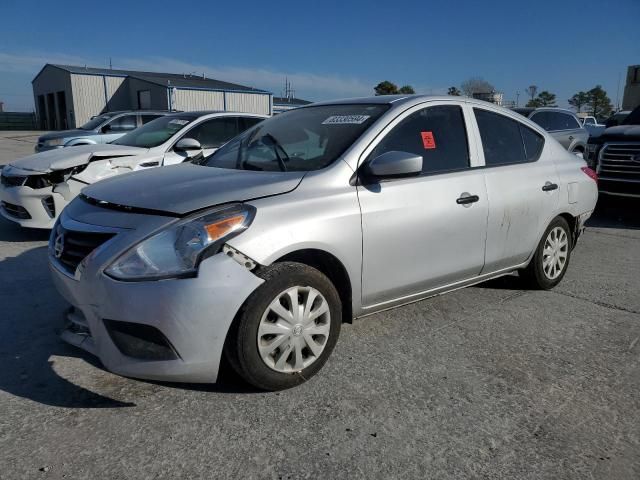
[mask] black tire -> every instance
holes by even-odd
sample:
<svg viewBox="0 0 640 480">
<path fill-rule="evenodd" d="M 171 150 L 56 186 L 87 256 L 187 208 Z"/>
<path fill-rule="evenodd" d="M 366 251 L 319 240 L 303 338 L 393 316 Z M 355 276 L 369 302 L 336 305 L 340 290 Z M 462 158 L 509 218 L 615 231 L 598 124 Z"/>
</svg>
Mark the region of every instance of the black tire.
<svg viewBox="0 0 640 480">
<path fill-rule="evenodd" d="M 519 274 L 529 288 L 543 290 L 548 290 L 554 288 L 563 278 L 569 266 L 571 256 L 572 244 L 572 239 L 571 230 L 566 220 L 561 217 L 556 217 L 549 225 L 545 231 L 528 266 L 520 271 Z M 566 254 L 566 260 L 560 274 L 555 278 L 550 278 L 545 273 L 543 264 L 544 254 L 543 254 L 545 243 L 551 231 L 557 228 L 563 229 L 567 237 L 568 244 Z"/>
<path fill-rule="evenodd" d="M 309 379 L 321 369 L 331 354 L 339 336 L 342 319 L 342 307 L 339 295 L 331 281 L 321 272 L 309 266 L 294 262 L 282 262 L 263 269 L 256 274 L 266 281 L 249 297 L 241 308 L 229 331 L 225 345 L 224 353 L 234 371 L 248 383 L 260 389 L 269 391 L 286 389 L 300 384 Z M 329 333 L 324 348 L 316 360 L 301 371 L 293 373 L 283 373 L 270 368 L 261 357 L 258 348 L 258 329 L 263 315 L 271 303 L 275 299 L 284 291 L 294 286 L 311 287 L 319 291 L 325 299 L 329 307 L 330 324 Z"/>
</svg>

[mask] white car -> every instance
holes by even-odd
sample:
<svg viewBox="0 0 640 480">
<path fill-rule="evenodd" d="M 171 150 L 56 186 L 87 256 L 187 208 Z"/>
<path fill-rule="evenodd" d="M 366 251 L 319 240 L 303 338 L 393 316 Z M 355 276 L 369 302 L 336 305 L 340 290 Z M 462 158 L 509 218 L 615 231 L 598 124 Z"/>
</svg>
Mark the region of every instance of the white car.
<svg viewBox="0 0 640 480">
<path fill-rule="evenodd" d="M 109 177 L 138 170 L 181 163 L 199 156 L 208 156 L 229 140 L 267 117 L 261 115 L 226 112 L 181 112 L 160 117 L 108 144 L 100 145 L 88 145 L 42 152 L 14 161 L 2 169 L 0 192 L 0 212 L 4 217 L 25 227 L 51 229 L 62 209 L 88 185 Z"/>
</svg>

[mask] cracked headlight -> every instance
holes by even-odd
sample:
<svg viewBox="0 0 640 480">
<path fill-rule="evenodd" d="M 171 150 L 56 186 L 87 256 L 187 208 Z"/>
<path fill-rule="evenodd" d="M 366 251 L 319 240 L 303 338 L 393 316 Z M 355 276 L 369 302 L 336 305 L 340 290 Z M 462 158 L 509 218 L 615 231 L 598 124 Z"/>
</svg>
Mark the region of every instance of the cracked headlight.
<svg viewBox="0 0 640 480">
<path fill-rule="evenodd" d="M 255 207 L 243 204 L 235 204 L 211 210 L 180 220 L 134 246 L 118 258 L 105 270 L 106 274 L 118 280 L 135 281 L 192 276 L 196 274 L 198 266 L 201 260 L 219 252 L 225 242 L 248 228 L 255 214 Z"/>
<path fill-rule="evenodd" d="M 63 145 L 63 138 L 54 138 L 56 139 L 51 139 L 45 140 L 44 145 L 47 146 L 56 146 Z"/>
</svg>

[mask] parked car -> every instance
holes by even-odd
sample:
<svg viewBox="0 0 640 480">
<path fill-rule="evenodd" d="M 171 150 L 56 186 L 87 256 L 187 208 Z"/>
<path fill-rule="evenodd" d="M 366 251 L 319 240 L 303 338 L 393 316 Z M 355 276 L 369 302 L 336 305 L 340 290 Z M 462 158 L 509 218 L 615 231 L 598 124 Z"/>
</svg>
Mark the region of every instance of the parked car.
<svg viewBox="0 0 640 480">
<path fill-rule="evenodd" d="M 78 146 L 73 148 L 48 151 L 32 155 L 12 162 L 2 169 L 0 191 L 0 215 L 25 227 L 50 229 L 61 211 L 85 186 L 106 178 L 138 170 L 180 163 L 201 155 L 208 155 L 236 135 L 266 118 L 260 115 L 225 112 L 181 112 L 160 117 L 108 144 Z"/>
<path fill-rule="evenodd" d="M 470 99 L 413 95 L 376 97 L 314 104 L 285 112 L 260 123 L 197 162 L 130 174 L 91 185 L 65 209 L 50 236 L 49 258 L 55 285 L 72 306 L 63 339 L 97 355 L 109 370 L 126 376 L 169 381 L 215 382 L 223 353 L 244 380 L 266 391 L 285 388 L 307 381 L 323 367 L 335 345 L 343 322 L 517 271 L 535 288 L 550 289 L 560 282 L 568 268 L 572 249 L 597 201 L 595 175 L 578 156 L 569 153 L 538 125 L 504 108 Z"/>
<path fill-rule="evenodd" d="M 626 118 L 631 112 L 630 110 L 625 110 L 623 111 L 619 111 L 611 115 L 605 122 L 606 128 L 619 125 L 623 123 Z"/>
<path fill-rule="evenodd" d="M 582 125 L 587 131 L 590 137 L 596 137 L 602 134 L 606 127 L 605 124 L 602 124 L 597 121 L 596 117 L 593 116 L 577 114 L 579 120 Z"/>
<path fill-rule="evenodd" d="M 538 124 L 548 132 L 566 148 L 569 152 L 584 155 L 589 133 L 582 125 L 575 114 L 571 111 L 558 108 L 545 107 L 543 108 L 516 108 L 513 110 L 528 118 Z"/>
<path fill-rule="evenodd" d="M 53 149 L 57 149 L 71 146 L 101 144 L 108 143 L 122 136 L 132 130 L 168 113 L 164 111 L 118 111 L 106 113 L 96 116 L 80 127 L 76 129 L 50 132 L 39 137 L 35 149 L 36 153 Z"/>
<path fill-rule="evenodd" d="M 640 197 L 640 107 L 638 107 L 627 115 L 620 125 L 609 127 L 598 137 L 590 138 L 587 147 L 587 163 L 597 171 L 600 177 L 599 186 L 600 192 L 611 195 L 621 196 Z"/>
</svg>

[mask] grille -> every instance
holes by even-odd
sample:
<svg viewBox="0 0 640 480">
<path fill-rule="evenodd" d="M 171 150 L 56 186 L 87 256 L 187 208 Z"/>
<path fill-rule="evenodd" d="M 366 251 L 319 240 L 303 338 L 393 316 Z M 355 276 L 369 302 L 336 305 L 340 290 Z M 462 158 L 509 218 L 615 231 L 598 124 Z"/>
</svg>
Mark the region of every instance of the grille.
<svg viewBox="0 0 640 480">
<path fill-rule="evenodd" d="M 10 187 L 16 187 L 23 186 L 25 182 L 27 177 L 23 176 L 7 176 L 3 174 L 0 177 L 2 185 Z"/>
<path fill-rule="evenodd" d="M 43 199 L 42 198 L 42 203 L 49 216 L 49 217 L 54 218 L 56 213 L 55 210 L 55 204 L 54 200 L 52 196 L 48 196 Z"/>
<path fill-rule="evenodd" d="M 602 178 L 605 179 L 640 182 L 640 143 L 636 144 L 609 144 L 604 147 L 600 157 L 599 168 L 599 172 Z"/>
<path fill-rule="evenodd" d="M 83 232 L 66 229 L 58 224 L 55 234 L 52 238 L 51 253 L 65 270 L 73 275 L 80 262 L 97 248 L 115 235 L 114 233 Z"/>
<path fill-rule="evenodd" d="M 16 218 L 25 220 L 27 219 L 31 219 L 32 217 L 24 207 L 6 202 L 2 201 L 0 204 L 4 211 L 9 215 Z"/>
</svg>

